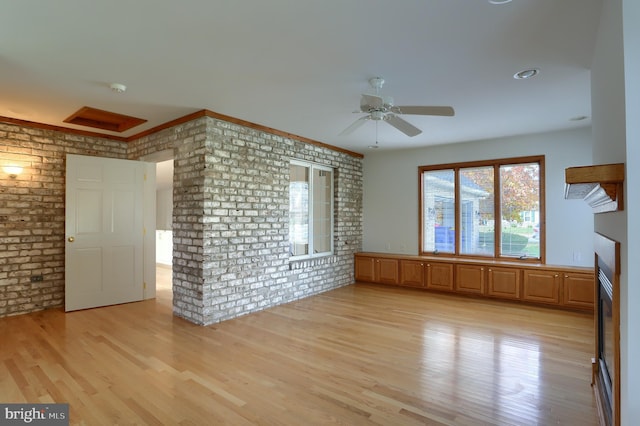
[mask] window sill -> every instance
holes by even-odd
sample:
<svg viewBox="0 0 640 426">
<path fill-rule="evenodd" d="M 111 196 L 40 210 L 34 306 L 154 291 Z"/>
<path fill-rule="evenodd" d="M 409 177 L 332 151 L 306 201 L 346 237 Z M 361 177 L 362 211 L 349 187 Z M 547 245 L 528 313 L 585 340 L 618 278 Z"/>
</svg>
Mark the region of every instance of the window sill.
<svg viewBox="0 0 640 426">
<path fill-rule="evenodd" d="M 289 270 L 296 270 L 303 269 L 311 267 L 321 266 L 331 264 L 338 262 L 338 256 L 333 254 L 329 254 L 325 256 L 312 257 L 301 259 L 293 259 L 289 260 Z"/>
</svg>

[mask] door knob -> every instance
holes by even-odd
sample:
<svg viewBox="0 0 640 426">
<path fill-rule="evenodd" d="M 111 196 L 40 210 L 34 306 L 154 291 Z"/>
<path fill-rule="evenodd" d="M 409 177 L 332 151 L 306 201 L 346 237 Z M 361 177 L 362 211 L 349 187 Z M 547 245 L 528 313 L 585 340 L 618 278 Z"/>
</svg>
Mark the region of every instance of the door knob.
<svg viewBox="0 0 640 426">
<path fill-rule="evenodd" d="M 71 237 L 68 238 L 69 243 L 70 242 L 74 242 L 75 240 L 75 238 L 71 236 Z"/>
</svg>

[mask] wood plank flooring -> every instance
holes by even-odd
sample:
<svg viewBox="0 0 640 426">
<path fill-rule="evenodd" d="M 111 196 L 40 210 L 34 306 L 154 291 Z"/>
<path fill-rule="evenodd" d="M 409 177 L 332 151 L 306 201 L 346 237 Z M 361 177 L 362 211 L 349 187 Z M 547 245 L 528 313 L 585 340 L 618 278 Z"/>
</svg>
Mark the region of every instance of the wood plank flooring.
<svg viewBox="0 0 640 426">
<path fill-rule="evenodd" d="M 71 424 L 290 425 L 597 425 L 595 406 L 590 380 L 590 361 L 593 343 L 592 318 L 588 315 L 369 284 L 358 284 L 205 328 L 172 316 L 170 289 L 159 284 L 158 299 L 66 314 L 58 309 L 0 319 L 0 402 L 69 402 Z M 170 273 L 159 268 L 159 282 L 170 279 Z"/>
</svg>

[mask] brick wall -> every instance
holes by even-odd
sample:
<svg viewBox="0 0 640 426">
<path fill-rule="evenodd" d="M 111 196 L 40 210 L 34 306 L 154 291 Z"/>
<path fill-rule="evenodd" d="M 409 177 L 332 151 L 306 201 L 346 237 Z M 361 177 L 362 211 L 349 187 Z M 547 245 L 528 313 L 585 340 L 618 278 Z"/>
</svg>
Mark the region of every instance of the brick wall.
<svg viewBox="0 0 640 426">
<path fill-rule="evenodd" d="M 64 305 L 65 161 L 66 153 L 117 158 L 126 158 L 127 145 L 121 142 L 60 132 L 0 123 L 0 316 L 20 314 Z M 23 174 L 11 179 L 1 168 L 10 162 L 24 166 Z M 42 281 L 32 281 L 41 277 Z"/>
<path fill-rule="evenodd" d="M 198 324 L 210 324 L 353 283 L 353 254 L 362 247 L 362 159 L 322 147 L 308 144 L 255 129 L 209 117 L 205 117 L 147 137 L 132 144 L 129 152 L 137 152 L 130 159 L 149 154 L 156 146 L 158 151 L 172 145 L 174 150 L 174 257 L 173 261 L 174 313 Z M 289 162 L 292 158 L 311 161 L 333 167 L 335 172 L 334 256 L 289 264 L 288 245 L 288 206 Z"/>
<path fill-rule="evenodd" d="M 110 140 L 0 123 L 0 161 L 16 160 L 26 166 L 24 173 L 15 180 L 0 172 L 0 316 L 31 312 L 45 308 L 62 306 L 64 302 L 64 160 L 67 153 L 133 159 L 171 148 L 174 154 L 173 222 L 174 240 L 173 277 L 175 314 L 198 324 L 210 324 L 353 283 L 353 255 L 362 246 L 362 160 L 347 154 L 210 117 L 202 117 L 141 138 L 128 144 Z M 289 263 L 288 248 L 288 186 L 289 160 L 296 158 L 334 167 L 335 190 L 334 255 L 314 260 Z M 31 282 L 31 277 L 43 275 L 43 282 Z"/>
<path fill-rule="evenodd" d="M 153 134 L 132 142 L 129 149 L 131 159 L 136 159 L 157 152 L 169 149 L 173 150 L 174 164 L 173 193 L 173 297 L 174 313 L 195 323 L 203 325 L 206 321 L 203 314 L 204 269 L 203 260 L 204 241 L 203 235 L 205 181 L 205 164 L 208 126 L 207 119 L 203 117 Z"/>
</svg>

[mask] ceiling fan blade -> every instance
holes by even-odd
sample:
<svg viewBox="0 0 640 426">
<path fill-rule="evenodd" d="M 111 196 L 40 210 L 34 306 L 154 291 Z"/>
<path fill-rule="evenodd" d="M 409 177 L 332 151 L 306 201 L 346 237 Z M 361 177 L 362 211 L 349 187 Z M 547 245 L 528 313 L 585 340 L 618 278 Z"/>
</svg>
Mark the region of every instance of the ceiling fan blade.
<svg viewBox="0 0 640 426">
<path fill-rule="evenodd" d="M 374 95 L 363 94 L 361 100 L 361 104 L 360 102 L 362 112 L 368 112 L 372 110 L 379 110 L 384 108 L 384 100 L 382 97 Z"/>
<path fill-rule="evenodd" d="M 400 114 L 423 115 L 446 116 L 454 116 L 455 114 L 454 109 L 449 106 L 393 106 L 393 112 Z"/>
<path fill-rule="evenodd" d="M 384 118 L 384 120 L 394 127 L 408 136 L 412 137 L 422 133 L 422 131 L 408 122 L 397 116 L 392 114 L 387 114 Z"/>
<path fill-rule="evenodd" d="M 358 119 L 342 131 L 339 135 L 348 135 L 352 133 L 361 126 L 365 123 L 365 121 L 369 120 L 370 116 L 367 115 L 362 117 Z"/>
</svg>

